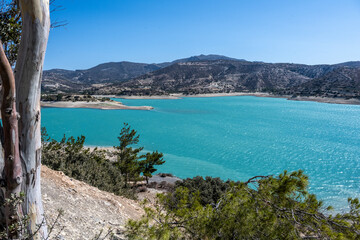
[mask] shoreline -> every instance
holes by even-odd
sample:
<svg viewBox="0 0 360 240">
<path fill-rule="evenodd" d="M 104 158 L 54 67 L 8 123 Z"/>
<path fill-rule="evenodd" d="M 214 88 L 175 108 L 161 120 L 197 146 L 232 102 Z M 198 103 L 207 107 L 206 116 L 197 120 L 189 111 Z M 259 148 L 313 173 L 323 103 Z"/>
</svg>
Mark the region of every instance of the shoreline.
<svg viewBox="0 0 360 240">
<path fill-rule="evenodd" d="M 289 95 L 274 95 L 269 93 L 257 92 L 237 92 L 235 93 L 217 93 L 199 94 L 193 95 L 175 94 L 165 95 L 143 96 L 132 96 L 100 95 L 94 95 L 94 97 L 105 97 L 121 99 L 134 100 L 173 100 L 185 98 L 201 98 L 220 97 L 243 96 L 265 97 L 276 98 L 284 98 L 291 101 L 307 101 L 323 103 L 334 104 L 360 105 L 360 100 L 352 98 L 351 99 L 339 98 L 318 97 L 314 96 L 304 97 L 306 96 L 301 96 L 293 97 Z M 41 107 L 46 108 L 86 108 L 90 109 L 111 110 L 150 110 L 155 109 L 151 106 L 128 106 L 116 101 L 98 102 L 87 102 L 83 101 L 75 102 L 66 101 L 52 102 L 47 102 L 41 101 Z"/>
<path fill-rule="evenodd" d="M 311 97 L 313 96 L 307 97 L 299 96 L 294 98 L 290 97 L 286 99 L 288 100 L 297 101 L 309 101 L 322 103 L 335 104 L 341 104 L 356 105 L 360 105 L 360 100 L 358 99 L 352 98 L 348 99 L 342 98 L 337 98 L 319 97 Z"/>
<path fill-rule="evenodd" d="M 179 94 L 171 94 L 169 95 L 161 95 L 143 96 L 125 95 L 124 96 L 112 95 L 92 95 L 95 97 L 106 97 L 120 99 L 131 99 L 135 100 L 144 99 L 165 99 L 180 99 L 184 97 L 185 97 L 185 95 Z"/>
<path fill-rule="evenodd" d="M 351 99 L 339 98 L 335 98 L 321 97 L 311 96 L 307 97 L 303 96 L 293 97 L 289 95 L 274 95 L 269 93 L 257 92 L 248 93 L 242 92 L 238 92 L 234 93 L 217 93 L 201 94 L 191 95 L 177 94 L 150 96 L 123 96 L 107 95 L 114 98 L 139 100 L 142 99 L 169 99 L 194 98 L 204 98 L 213 97 L 248 96 L 262 97 L 279 98 L 284 98 L 291 101 L 309 101 L 323 103 L 338 104 L 360 105 L 360 100 L 352 98 Z"/>
<path fill-rule="evenodd" d="M 77 102 L 69 102 L 65 101 L 53 102 L 47 102 L 41 101 L 41 107 L 44 108 L 86 108 L 91 109 L 112 110 L 151 110 L 154 108 L 150 106 L 128 106 L 124 105 L 120 102 L 113 101 L 109 102 L 85 102 L 81 101 Z"/>
</svg>

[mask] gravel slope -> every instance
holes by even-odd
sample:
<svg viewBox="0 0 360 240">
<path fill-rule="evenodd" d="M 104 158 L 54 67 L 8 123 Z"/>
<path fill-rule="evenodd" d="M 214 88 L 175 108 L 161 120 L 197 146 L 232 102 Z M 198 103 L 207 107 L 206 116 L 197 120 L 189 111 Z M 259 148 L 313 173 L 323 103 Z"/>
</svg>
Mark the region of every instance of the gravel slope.
<svg viewBox="0 0 360 240">
<path fill-rule="evenodd" d="M 45 213 L 49 225 L 54 222 L 57 215 L 57 209 L 64 209 L 64 214 L 54 229 L 51 237 L 56 236 L 63 227 L 57 239 L 92 239 L 103 229 L 105 233 L 109 228 L 113 229 L 119 238 L 117 239 L 123 239 L 121 232 L 128 219 L 139 219 L 143 213 L 142 209 L 136 201 L 132 200 L 106 192 L 100 190 L 80 181 L 67 177 L 62 172 L 54 171 L 42 165 L 42 190 Z"/>
</svg>

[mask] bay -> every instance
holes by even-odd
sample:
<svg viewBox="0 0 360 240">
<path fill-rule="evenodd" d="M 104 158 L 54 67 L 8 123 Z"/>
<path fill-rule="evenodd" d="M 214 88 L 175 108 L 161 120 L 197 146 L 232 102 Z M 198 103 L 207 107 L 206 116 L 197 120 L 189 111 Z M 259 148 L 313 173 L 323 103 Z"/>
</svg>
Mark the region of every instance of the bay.
<svg viewBox="0 0 360 240">
<path fill-rule="evenodd" d="M 339 210 L 347 208 L 347 197 L 360 197 L 360 106 L 291 101 L 279 98 L 268 98 L 244 96 L 234 97 L 192 98 L 157 100 L 140 100 L 116 99 L 127 105 L 151 105 L 156 109 L 149 111 L 46 108 L 42 109 L 42 125 L 46 127 L 51 137 L 60 140 L 64 133 L 68 136 L 86 135 L 86 145 L 103 146 L 113 146 L 119 143 L 117 138 L 125 121 L 140 133 L 140 145 L 149 151 L 157 150 L 165 154 L 166 163 L 159 168 L 159 172 L 169 172 L 181 178 L 192 177 L 197 175 L 219 177 L 223 179 L 244 180 L 256 175 L 280 174 L 285 169 L 289 171 L 303 169 L 310 179 L 310 191 L 316 193 L 318 197 Z"/>
</svg>

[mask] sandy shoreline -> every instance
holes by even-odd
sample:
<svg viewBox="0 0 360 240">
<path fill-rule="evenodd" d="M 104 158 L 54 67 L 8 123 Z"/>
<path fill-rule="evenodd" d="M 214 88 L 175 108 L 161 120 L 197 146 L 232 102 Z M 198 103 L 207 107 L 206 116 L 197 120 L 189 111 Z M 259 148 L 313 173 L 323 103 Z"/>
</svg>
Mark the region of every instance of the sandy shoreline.
<svg viewBox="0 0 360 240">
<path fill-rule="evenodd" d="M 119 102 L 72 102 L 60 101 L 58 102 L 41 102 L 41 107 L 48 108 L 88 108 L 92 109 L 113 110 L 117 110 L 121 109 L 128 110 L 150 110 L 154 108 L 150 106 L 126 106 Z"/>
<path fill-rule="evenodd" d="M 247 93 L 237 92 L 235 93 L 219 93 L 199 94 L 191 95 L 177 94 L 163 95 L 143 96 L 122 96 L 108 95 L 107 97 L 117 98 L 122 99 L 175 99 L 188 98 L 200 98 L 215 97 L 236 96 L 248 96 L 267 97 L 271 97 L 269 96 L 277 97 L 266 93 L 261 93 L 257 92 L 253 93 Z"/>
<path fill-rule="evenodd" d="M 92 95 L 95 97 L 102 98 L 100 97 L 105 97 L 121 99 L 180 99 L 187 96 L 180 94 L 172 94 L 168 95 L 161 95 L 143 96 L 137 96 L 129 95 L 131 96 L 123 95 L 125 96 L 111 95 Z"/>
<path fill-rule="evenodd" d="M 287 98 L 288 100 L 299 101 L 311 101 L 323 103 L 340 104 L 359 105 L 360 105 L 360 100 L 358 99 L 350 98 L 352 99 L 336 98 L 318 97 L 304 97 L 298 96 L 300 97 L 291 98 Z"/>
<path fill-rule="evenodd" d="M 251 93 L 247 92 L 238 92 L 236 93 L 219 93 L 203 94 L 191 95 L 175 94 L 165 95 L 143 96 L 127 96 L 105 95 L 93 95 L 96 97 L 105 97 L 123 99 L 132 99 L 136 100 L 145 99 L 169 99 L 194 98 L 222 97 L 233 96 L 248 96 L 263 97 L 280 98 L 284 98 L 288 100 L 299 101 L 310 101 L 324 103 L 339 104 L 360 105 L 360 100 L 358 99 L 331 98 L 323 97 L 303 97 L 305 96 L 292 97 L 288 95 L 274 95 L 269 93 L 255 92 Z M 120 102 L 113 101 L 101 102 L 66 102 L 60 101 L 58 102 L 41 102 L 41 106 L 45 108 L 87 108 L 94 109 L 113 110 L 117 110 L 121 109 L 126 110 L 151 110 L 154 108 L 150 106 L 128 106 L 124 105 Z"/>
<path fill-rule="evenodd" d="M 238 96 L 250 96 L 261 97 L 282 98 L 286 98 L 287 100 L 300 101 L 310 101 L 324 103 L 339 104 L 360 105 L 360 100 L 352 98 L 351 99 L 339 98 L 315 97 L 307 97 L 301 96 L 297 97 L 293 97 L 289 95 L 275 95 L 268 93 L 256 92 L 250 93 L 239 92 L 235 93 L 219 93 L 203 94 L 191 95 L 175 94 L 155 96 L 112 96 L 112 97 L 124 99 L 179 99 L 188 97 L 195 98 L 215 97 Z"/>
</svg>

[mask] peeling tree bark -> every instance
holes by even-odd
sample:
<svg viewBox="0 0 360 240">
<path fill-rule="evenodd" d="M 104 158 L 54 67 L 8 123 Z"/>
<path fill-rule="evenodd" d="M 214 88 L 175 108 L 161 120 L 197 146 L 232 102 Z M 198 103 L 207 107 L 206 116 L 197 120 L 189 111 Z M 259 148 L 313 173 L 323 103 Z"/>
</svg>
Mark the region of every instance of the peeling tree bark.
<svg viewBox="0 0 360 240">
<path fill-rule="evenodd" d="M 29 216 L 30 220 L 28 230 L 31 234 L 35 233 L 41 224 L 40 229 L 32 239 L 47 239 L 47 233 L 46 225 L 44 220 L 40 184 L 41 150 L 40 115 L 40 98 L 42 71 L 44 58 L 50 26 L 49 4 L 49 0 L 20 0 L 20 5 L 23 25 L 22 28 L 21 41 L 15 70 L 16 94 L 18 98 L 17 105 L 17 110 L 20 115 L 19 124 L 19 129 L 20 157 L 23 167 L 23 172 L 24 180 L 22 186 L 22 190 L 25 194 L 25 200 L 23 206 L 23 213 Z"/>
<path fill-rule="evenodd" d="M 22 178 L 22 167 L 19 155 L 18 121 L 18 115 L 16 109 L 16 96 L 15 81 L 12 69 L 5 55 L 1 40 L 0 42 L 0 73 L 2 81 L 3 98 L 1 108 L 1 113 L 4 133 L 4 161 L 5 163 L 4 168 L 6 185 L 5 198 L 9 199 L 13 196 L 20 197 Z M 16 225 L 23 216 L 21 206 L 17 204 L 16 206 L 6 205 L 5 208 L 6 226 Z M 21 237 L 21 232 L 14 230 L 16 231 L 8 231 L 8 235 L 10 239 L 17 239 Z"/>
</svg>

